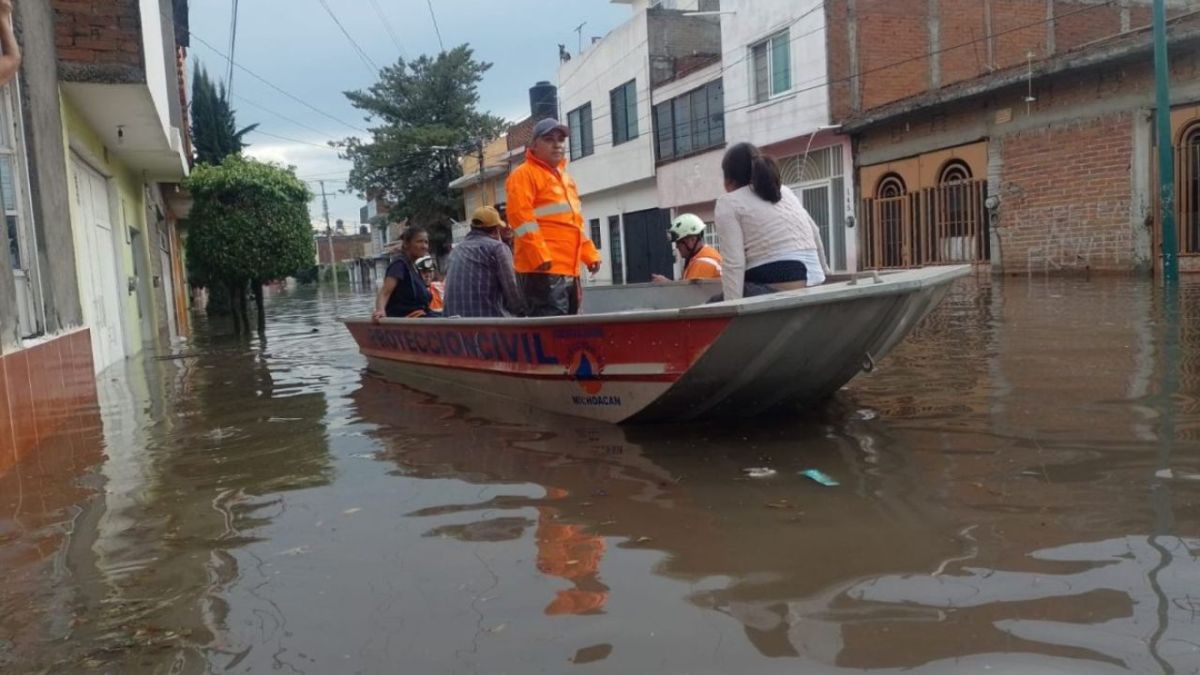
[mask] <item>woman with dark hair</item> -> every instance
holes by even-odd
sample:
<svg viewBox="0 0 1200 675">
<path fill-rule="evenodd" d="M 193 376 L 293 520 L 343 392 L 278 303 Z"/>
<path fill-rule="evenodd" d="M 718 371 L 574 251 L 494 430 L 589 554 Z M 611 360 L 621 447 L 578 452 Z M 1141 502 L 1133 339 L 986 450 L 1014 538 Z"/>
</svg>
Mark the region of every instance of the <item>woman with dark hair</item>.
<svg viewBox="0 0 1200 675">
<path fill-rule="evenodd" d="M 723 157 L 722 166 L 726 191 L 716 202 L 715 223 L 723 259 L 723 287 L 725 300 L 822 284 L 825 279 L 823 248 L 817 226 L 793 192 L 781 184 L 778 168 L 774 160 L 749 143 L 740 143 L 730 148 Z"/>
<path fill-rule="evenodd" d="M 377 322 L 384 317 L 397 318 L 415 318 L 440 316 L 440 314 L 431 310 L 432 294 L 415 266 L 415 262 L 427 256 L 429 251 L 429 235 L 427 229 L 417 226 L 410 226 L 400 235 L 401 244 L 399 254 L 387 269 L 385 281 L 377 295 L 373 320 Z"/>
</svg>

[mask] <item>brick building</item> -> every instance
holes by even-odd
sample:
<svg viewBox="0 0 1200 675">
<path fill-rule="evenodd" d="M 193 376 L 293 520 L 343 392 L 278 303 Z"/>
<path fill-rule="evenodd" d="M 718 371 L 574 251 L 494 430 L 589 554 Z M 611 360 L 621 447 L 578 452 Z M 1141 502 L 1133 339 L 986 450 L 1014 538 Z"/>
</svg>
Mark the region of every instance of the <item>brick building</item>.
<svg viewBox="0 0 1200 675">
<path fill-rule="evenodd" d="M 1149 270 L 1156 260 L 1154 85 L 1149 0 L 831 0 L 827 4 L 830 98 L 833 117 L 854 137 L 861 255 L 865 267 L 891 267 L 966 260 L 990 262 L 997 271 L 1016 273 L 1082 269 L 1121 272 Z M 1173 112 L 1179 167 L 1181 252 L 1200 253 L 1196 147 L 1200 142 L 1200 48 L 1200 17 L 1190 2 L 1168 0 Z"/>
<path fill-rule="evenodd" d="M 328 265 L 331 261 L 331 238 L 332 240 L 332 256 L 339 264 L 364 258 L 373 258 L 377 253 L 371 234 L 352 235 L 336 234 L 332 238 L 323 234 L 314 234 L 314 240 L 320 265 Z"/>
</svg>

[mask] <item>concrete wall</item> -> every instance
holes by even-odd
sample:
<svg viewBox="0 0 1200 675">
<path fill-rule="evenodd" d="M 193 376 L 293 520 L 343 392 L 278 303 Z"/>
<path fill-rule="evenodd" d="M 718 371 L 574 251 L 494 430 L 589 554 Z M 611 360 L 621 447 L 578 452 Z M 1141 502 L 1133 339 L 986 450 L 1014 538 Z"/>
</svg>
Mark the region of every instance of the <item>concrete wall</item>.
<svg viewBox="0 0 1200 675">
<path fill-rule="evenodd" d="M 178 87 L 174 79 L 173 57 L 170 61 L 172 67 L 168 68 L 168 45 L 174 46 L 173 29 L 161 11 L 160 0 L 139 0 L 139 9 L 142 27 L 141 36 L 143 44 L 146 80 L 163 133 L 170 137 L 172 128 L 171 101 Z M 169 17 L 172 10 L 168 1 L 165 8 Z M 169 53 L 173 54 L 173 48 Z"/>
<path fill-rule="evenodd" d="M 164 66 L 164 77 L 166 88 L 163 94 L 166 100 L 168 115 L 166 122 L 169 132 L 171 127 L 180 129 L 181 135 L 187 134 L 184 111 L 186 98 L 180 96 L 181 90 L 186 96 L 186 89 L 181 89 L 184 83 L 178 57 L 175 29 L 175 0 L 158 0 L 158 25 L 161 29 L 159 42 Z"/>
<path fill-rule="evenodd" d="M 83 319 L 74 258 L 74 243 L 71 226 L 68 193 L 65 185 L 67 173 L 54 38 L 55 32 L 53 11 L 43 2 L 19 2 L 14 5 L 15 18 L 23 53 L 23 62 L 20 74 L 21 100 L 27 157 L 32 221 L 38 244 L 38 261 L 41 273 L 47 332 L 53 333 L 82 325 Z"/>
<path fill-rule="evenodd" d="M 593 116 L 594 154 L 571 162 L 570 170 L 577 182 L 582 195 L 613 189 L 624 184 L 640 181 L 654 176 L 653 138 L 649 94 L 648 38 L 646 13 L 639 13 L 560 68 L 559 77 L 560 117 L 566 123 L 569 112 L 590 102 Z M 610 90 L 636 79 L 638 122 L 638 137 L 614 147 L 610 97 Z"/>
<path fill-rule="evenodd" d="M 823 84 L 827 74 L 827 59 L 825 43 L 825 13 L 812 3 L 799 3 L 792 0 L 738 0 L 735 14 L 722 15 L 722 44 L 724 52 L 724 82 L 726 139 L 731 143 L 746 141 L 759 145 L 766 145 L 812 132 L 829 123 L 829 106 L 826 88 Z M 789 30 L 792 76 L 792 90 L 760 104 L 752 104 L 750 46 L 784 29 Z"/>
</svg>

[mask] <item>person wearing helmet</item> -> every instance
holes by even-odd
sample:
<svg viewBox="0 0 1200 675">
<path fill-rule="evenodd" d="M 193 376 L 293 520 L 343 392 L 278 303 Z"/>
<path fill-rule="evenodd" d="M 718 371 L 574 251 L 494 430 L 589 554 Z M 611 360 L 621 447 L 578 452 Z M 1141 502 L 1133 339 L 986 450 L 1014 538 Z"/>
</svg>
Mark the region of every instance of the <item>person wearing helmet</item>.
<svg viewBox="0 0 1200 675">
<path fill-rule="evenodd" d="M 706 225 L 696 214 L 686 213 L 677 217 L 672 223 L 668 231 L 669 236 L 684 263 L 683 280 L 710 279 L 720 279 L 722 271 L 722 259 L 720 253 L 713 247 L 705 243 L 704 238 Z M 652 275 L 652 282 L 661 283 L 671 281 L 660 275 Z"/>
<path fill-rule="evenodd" d="M 436 280 L 436 262 L 432 256 L 425 256 L 415 261 L 415 266 L 425 285 L 431 294 L 431 300 L 429 304 L 429 309 L 434 312 L 439 312 L 443 311 L 442 284 Z"/>
</svg>

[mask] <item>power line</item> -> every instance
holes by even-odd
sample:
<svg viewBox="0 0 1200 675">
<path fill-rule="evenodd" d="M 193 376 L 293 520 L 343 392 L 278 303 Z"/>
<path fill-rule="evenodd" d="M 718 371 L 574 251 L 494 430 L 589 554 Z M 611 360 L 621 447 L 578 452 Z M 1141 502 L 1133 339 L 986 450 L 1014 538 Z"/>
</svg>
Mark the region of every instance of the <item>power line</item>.
<svg viewBox="0 0 1200 675">
<path fill-rule="evenodd" d="M 236 62 L 228 55 L 224 53 L 196 34 L 188 31 L 190 38 L 196 41 L 227 61 L 232 65 L 279 93 L 313 111 L 337 123 L 364 134 L 372 133 L 366 129 L 344 121 L 312 105 L 278 86 L 244 66 Z"/>
<path fill-rule="evenodd" d="M 398 37 L 390 22 L 380 6 L 377 0 L 370 0 L 370 2 L 401 57 L 404 57 L 404 50 Z"/>
<path fill-rule="evenodd" d="M 279 112 L 257 103 L 240 95 L 235 95 L 235 98 L 253 107 L 275 116 L 287 122 L 323 136 L 333 136 L 333 135 L 287 116 Z"/>
<path fill-rule="evenodd" d="M 235 55 L 237 31 L 239 12 L 239 0 L 232 0 L 232 4 L 231 23 L 229 45 L 230 62 L 227 70 L 226 85 L 227 93 L 232 97 L 233 87 L 233 77 L 234 73 L 233 62 L 233 58 Z"/>
<path fill-rule="evenodd" d="M 256 128 L 250 133 L 254 133 L 269 137 L 294 143 L 306 145 L 331 151 L 336 153 L 340 152 L 336 148 L 329 146 L 284 136 L 263 131 L 257 128 Z"/>
<path fill-rule="evenodd" d="M 356 53 L 371 73 L 373 77 L 378 75 L 380 68 L 363 50 L 350 34 L 325 0 L 317 0 L 323 8 L 349 42 Z"/>
<path fill-rule="evenodd" d="M 431 0 L 427 0 L 427 4 L 432 21 L 439 44 L 440 50 L 445 53 L 444 44 L 433 5 Z"/>
</svg>

